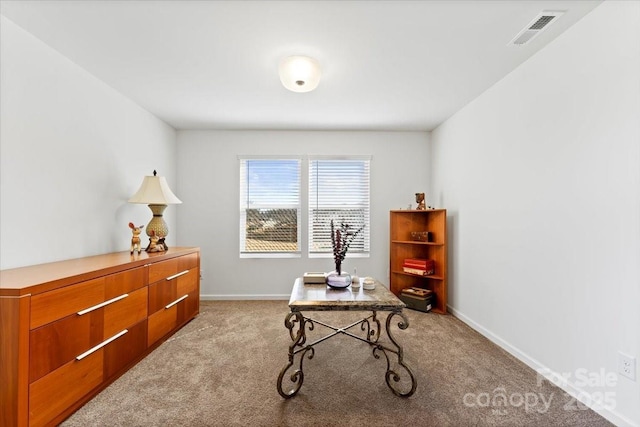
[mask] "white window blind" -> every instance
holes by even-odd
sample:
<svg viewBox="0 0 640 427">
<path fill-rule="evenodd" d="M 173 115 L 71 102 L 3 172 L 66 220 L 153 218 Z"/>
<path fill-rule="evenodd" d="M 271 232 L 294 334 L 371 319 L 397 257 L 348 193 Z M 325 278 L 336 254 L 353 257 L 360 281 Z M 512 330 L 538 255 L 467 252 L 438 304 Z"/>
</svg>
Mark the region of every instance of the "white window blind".
<svg viewBox="0 0 640 427">
<path fill-rule="evenodd" d="M 354 231 L 362 227 L 363 228 L 351 245 L 347 255 L 368 256 L 370 247 L 370 158 L 309 158 L 309 255 L 332 254 L 330 222 L 333 218 L 336 229 L 342 223 L 348 224 Z"/>
<path fill-rule="evenodd" d="M 300 173 L 301 161 L 297 159 L 266 159 L 240 158 L 240 251 L 241 255 L 251 256 L 287 254 L 300 254 L 300 221 L 301 217 L 300 188 Z"/>
</svg>

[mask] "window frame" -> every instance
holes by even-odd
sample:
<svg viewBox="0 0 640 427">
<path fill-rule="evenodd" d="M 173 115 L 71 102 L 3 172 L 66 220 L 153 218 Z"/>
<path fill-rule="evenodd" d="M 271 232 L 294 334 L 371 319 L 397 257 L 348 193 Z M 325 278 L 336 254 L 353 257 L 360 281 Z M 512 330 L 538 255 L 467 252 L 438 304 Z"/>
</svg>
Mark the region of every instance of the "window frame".
<svg viewBox="0 0 640 427">
<path fill-rule="evenodd" d="M 364 225 L 365 223 L 364 235 L 363 250 L 358 252 L 353 251 L 349 251 L 347 256 L 350 258 L 369 258 L 371 253 L 371 163 L 372 155 L 309 155 L 306 162 L 307 169 L 306 173 L 307 177 L 306 199 L 307 203 L 306 209 L 307 217 L 306 225 L 307 227 L 306 233 L 307 237 L 306 248 L 308 258 L 333 258 L 333 252 L 331 248 L 325 251 L 312 251 L 313 239 L 312 235 L 313 231 L 313 221 L 314 217 L 312 213 L 313 209 L 311 200 L 312 194 L 312 172 L 313 174 L 312 162 L 317 161 L 360 161 L 367 162 L 367 178 L 366 197 L 367 201 L 364 207 Z M 337 228 L 340 224 L 335 224 Z"/>
<path fill-rule="evenodd" d="M 239 237 L 238 241 L 239 245 L 239 258 L 301 258 L 303 243 L 302 239 L 303 209 L 303 188 L 302 184 L 303 164 L 303 160 L 300 156 L 284 155 L 238 155 L 238 162 L 239 192 L 238 196 L 239 200 L 238 204 L 239 208 Z M 298 170 L 297 171 L 298 199 L 297 208 L 297 250 L 293 251 L 253 252 L 246 252 L 243 243 L 246 243 L 246 216 L 248 207 L 243 198 L 248 187 L 248 182 L 243 175 L 243 162 L 252 161 L 279 161 L 277 160 L 290 161 L 297 161 Z M 278 203 L 271 205 L 265 205 L 265 209 L 270 209 L 277 208 Z"/>
</svg>

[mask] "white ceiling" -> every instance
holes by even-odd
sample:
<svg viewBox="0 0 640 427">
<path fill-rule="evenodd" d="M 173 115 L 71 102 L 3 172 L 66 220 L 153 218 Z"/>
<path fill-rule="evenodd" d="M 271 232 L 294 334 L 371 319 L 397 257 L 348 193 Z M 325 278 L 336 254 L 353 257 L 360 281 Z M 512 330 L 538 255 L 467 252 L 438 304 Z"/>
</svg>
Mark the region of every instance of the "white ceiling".
<svg viewBox="0 0 640 427">
<path fill-rule="evenodd" d="M 3 15 L 177 129 L 319 129 L 342 130 L 431 130 L 464 106 L 597 6 L 602 1 L 516 1 L 164 1 L 40 1 L 2 1 L 0 10 Z M 295 54 L 311 55 L 321 63 L 323 75 L 318 88 L 310 93 L 292 93 L 282 86 L 276 71 L 281 58 Z M 566 10 L 565 14 L 527 45 L 516 47 L 507 44 L 543 10 Z"/>
</svg>

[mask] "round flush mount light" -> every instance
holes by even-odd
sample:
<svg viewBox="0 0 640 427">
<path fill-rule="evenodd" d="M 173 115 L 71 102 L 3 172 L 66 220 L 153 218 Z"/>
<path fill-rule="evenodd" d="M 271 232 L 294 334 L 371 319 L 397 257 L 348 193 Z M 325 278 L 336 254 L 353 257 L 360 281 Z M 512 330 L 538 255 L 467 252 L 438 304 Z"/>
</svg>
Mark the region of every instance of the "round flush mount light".
<svg viewBox="0 0 640 427">
<path fill-rule="evenodd" d="M 316 59 L 304 56 L 291 56 L 282 60 L 279 65 L 279 73 L 282 84 L 288 89 L 294 92 L 308 92 L 313 90 L 318 86 L 321 75 L 320 65 Z"/>
</svg>

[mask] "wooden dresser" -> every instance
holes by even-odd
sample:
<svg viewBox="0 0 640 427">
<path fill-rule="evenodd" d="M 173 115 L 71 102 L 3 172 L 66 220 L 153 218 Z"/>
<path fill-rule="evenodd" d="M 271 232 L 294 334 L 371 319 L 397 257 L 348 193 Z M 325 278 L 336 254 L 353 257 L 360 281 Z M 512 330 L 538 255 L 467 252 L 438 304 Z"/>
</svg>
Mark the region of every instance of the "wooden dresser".
<svg viewBox="0 0 640 427">
<path fill-rule="evenodd" d="M 26 426 L 57 425 L 199 313 L 199 287 L 200 255 L 199 248 L 171 248 L 166 252 L 149 254 L 122 252 L 0 271 L 0 426 Z"/>
</svg>

